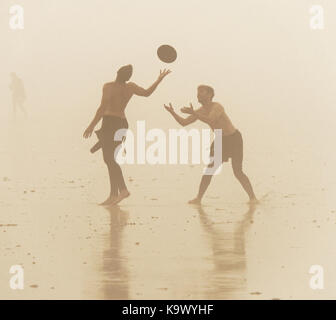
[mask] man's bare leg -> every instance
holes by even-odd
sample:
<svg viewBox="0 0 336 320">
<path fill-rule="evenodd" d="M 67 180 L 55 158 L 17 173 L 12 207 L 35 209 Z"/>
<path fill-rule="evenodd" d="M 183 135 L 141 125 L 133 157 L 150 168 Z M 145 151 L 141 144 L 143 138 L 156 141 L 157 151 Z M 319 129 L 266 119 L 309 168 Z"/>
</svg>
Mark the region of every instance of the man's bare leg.
<svg viewBox="0 0 336 320">
<path fill-rule="evenodd" d="M 197 204 L 197 205 L 201 204 L 201 201 L 205 192 L 207 189 L 211 181 L 212 177 L 212 175 L 203 175 L 201 181 L 199 188 L 199 191 L 197 197 L 192 200 L 191 200 L 187 203 L 192 204 Z"/>
<path fill-rule="evenodd" d="M 255 195 L 253 188 L 249 179 L 242 169 L 242 158 L 233 158 L 232 161 L 232 166 L 233 172 L 236 178 L 240 183 L 243 188 L 248 195 L 250 200 L 247 202 L 251 204 L 255 204 L 259 203 L 259 202 Z"/>
<path fill-rule="evenodd" d="M 237 162 L 233 162 L 233 169 L 235 177 L 236 177 L 250 198 L 248 203 L 253 204 L 258 204 L 259 202 L 255 195 L 251 184 L 249 179 L 248 178 L 243 172 L 240 165 L 237 166 Z M 211 181 L 212 177 L 212 175 L 203 175 L 200 183 L 198 195 L 193 199 L 188 202 L 190 204 L 201 204 L 202 199 Z"/>
<path fill-rule="evenodd" d="M 24 104 L 20 102 L 19 105 L 19 107 L 24 114 L 25 118 L 27 118 L 27 114 L 26 110 L 23 105 Z"/>
<path fill-rule="evenodd" d="M 124 199 L 130 196 L 130 192 L 126 189 L 122 189 L 124 190 L 121 190 L 119 194 L 114 200 L 111 204 L 115 205 L 117 204 Z"/>
<path fill-rule="evenodd" d="M 260 202 L 257 198 L 254 198 L 250 199 L 247 203 L 251 205 L 255 205 L 260 203 Z"/>
<path fill-rule="evenodd" d="M 17 108 L 16 101 L 13 99 L 12 105 L 13 109 L 13 117 L 15 120 L 16 116 L 17 110 L 16 112 Z"/>
<path fill-rule="evenodd" d="M 190 204 L 200 205 L 201 203 L 201 198 L 200 198 L 197 197 L 193 199 L 187 202 Z"/>
<path fill-rule="evenodd" d="M 113 203 L 117 197 L 118 196 L 112 196 L 110 195 L 104 202 L 100 203 L 99 204 L 99 205 L 104 206 L 109 205 Z"/>
</svg>

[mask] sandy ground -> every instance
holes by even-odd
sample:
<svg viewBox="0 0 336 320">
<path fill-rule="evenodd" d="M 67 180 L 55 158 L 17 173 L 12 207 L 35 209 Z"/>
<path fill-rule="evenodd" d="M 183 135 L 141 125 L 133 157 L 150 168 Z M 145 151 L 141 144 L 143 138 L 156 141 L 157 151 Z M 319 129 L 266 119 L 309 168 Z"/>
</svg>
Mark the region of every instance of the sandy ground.
<svg viewBox="0 0 336 320">
<path fill-rule="evenodd" d="M 196 194 L 202 167 L 188 165 L 166 166 L 124 166 L 124 172 L 132 196 L 116 207 L 104 208 L 96 204 L 106 198 L 108 191 L 107 172 L 100 153 L 92 155 L 87 152 L 96 140 L 84 141 L 81 136 L 87 119 L 73 126 L 67 125 L 59 115 L 50 122 L 44 120 L 48 118 L 47 113 L 38 116 L 33 114 L 27 121 L 20 117 L 16 122 L 10 121 L 1 126 L 1 140 L 0 209 L 1 260 L 0 269 L 0 299 L 327 299 L 336 298 L 336 265 L 334 244 L 336 207 L 332 199 L 335 183 L 334 177 L 325 173 L 335 158 L 324 159 L 325 151 L 317 140 L 306 139 L 297 149 L 297 142 L 284 138 L 277 140 L 278 146 L 261 147 L 253 154 L 251 144 L 246 146 L 246 170 L 255 186 L 256 193 L 262 200 L 260 205 L 254 208 L 246 204 L 246 196 L 232 175 L 230 166 L 226 165 L 221 175 L 215 178 L 207 193 L 202 207 L 191 206 L 185 203 Z M 11 265 L 23 265 L 25 290 L 12 290 L 9 286 Z M 312 290 L 309 285 L 310 277 L 309 270 L 312 265 L 321 265 L 324 269 L 324 290 Z M 256 132 L 254 138 L 262 143 L 263 132 Z"/>
</svg>

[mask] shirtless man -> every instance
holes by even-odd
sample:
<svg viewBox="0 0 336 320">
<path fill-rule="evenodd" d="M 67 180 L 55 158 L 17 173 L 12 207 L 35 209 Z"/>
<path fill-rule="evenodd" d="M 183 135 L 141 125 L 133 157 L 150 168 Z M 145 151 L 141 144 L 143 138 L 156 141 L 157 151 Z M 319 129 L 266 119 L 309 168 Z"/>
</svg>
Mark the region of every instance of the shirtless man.
<svg viewBox="0 0 336 320">
<path fill-rule="evenodd" d="M 119 129 L 125 130 L 124 137 L 128 127 L 128 123 L 125 114 L 125 108 L 133 95 L 148 97 L 153 93 L 159 84 L 171 71 L 166 69 L 160 72 L 159 76 L 155 82 L 147 89 L 141 87 L 132 82 L 128 82 L 132 74 L 133 70 L 131 64 L 120 68 L 117 73 L 115 81 L 107 83 L 103 86 L 103 91 L 101 103 L 92 121 L 83 134 L 84 138 L 90 137 L 95 127 L 102 117 L 102 127 L 94 133 L 96 133 L 102 148 L 104 161 L 108 168 L 110 183 L 110 196 L 100 205 L 113 205 L 118 203 L 123 199 L 130 195 L 125 183 L 120 165 L 116 161 L 114 156 L 116 148 L 120 146 L 121 141 L 115 141 L 114 136 Z"/>
<path fill-rule="evenodd" d="M 190 102 L 190 107 L 184 107 L 180 111 L 189 115 L 186 119 L 176 114 L 170 102 L 169 106 L 163 105 L 169 113 L 170 112 L 175 119 L 180 125 L 185 126 L 190 124 L 199 119 L 210 126 L 212 130 L 218 129 L 222 129 L 222 162 L 214 161 L 208 165 L 208 169 L 212 169 L 213 173 L 223 162 L 227 162 L 230 157 L 234 174 L 250 198 L 250 202 L 255 203 L 258 201 L 257 200 L 250 182 L 249 179 L 242 170 L 243 152 L 243 141 L 240 131 L 235 128 L 223 108 L 219 103 L 212 101 L 214 95 L 214 91 L 212 87 L 204 85 L 200 85 L 198 88 L 197 98 L 201 105 L 200 109 L 194 110 L 192 105 Z M 200 204 L 203 196 L 209 185 L 212 178 L 212 174 L 204 174 L 201 180 L 197 197 L 194 199 L 188 202 L 192 204 Z M 212 142 L 210 153 L 211 157 L 217 156 L 214 153 L 214 142 Z"/>
</svg>

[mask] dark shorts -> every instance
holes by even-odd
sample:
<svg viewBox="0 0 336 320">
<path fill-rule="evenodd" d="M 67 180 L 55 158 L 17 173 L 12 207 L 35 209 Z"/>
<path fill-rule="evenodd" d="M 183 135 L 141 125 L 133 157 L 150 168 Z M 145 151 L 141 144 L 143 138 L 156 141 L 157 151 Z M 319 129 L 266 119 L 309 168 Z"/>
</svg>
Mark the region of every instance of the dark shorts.
<svg viewBox="0 0 336 320">
<path fill-rule="evenodd" d="M 108 116 L 103 116 L 101 128 L 95 132 L 100 142 L 105 143 L 119 143 L 119 141 L 115 141 L 115 134 L 119 129 L 123 129 L 127 130 L 128 128 L 128 124 L 127 119 L 114 116 L 112 116 L 106 115 Z"/>
<path fill-rule="evenodd" d="M 222 135 L 222 162 L 227 162 L 231 157 L 232 161 L 237 160 L 242 161 L 243 155 L 243 141 L 242 136 L 239 130 L 236 130 L 233 134 L 226 136 Z M 214 145 L 216 138 L 215 136 L 215 138 L 211 145 L 210 152 L 210 156 L 214 158 Z"/>
<path fill-rule="evenodd" d="M 99 141 L 95 145 L 95 146 L 91 148 L 91 152 L 94 153 L 102 147 L 114 147 L 126 139 L 125 138 L 126 132 L 128 128 L 128 123 L 126 119 L 115 116 L 105 115 L 102 120 L 102 125 L 100 129 L 95 131 Z M 124 135 L 123 139 L 115 140 L 115 133 L 120 129 L 124 129 Z"/>
</svg>

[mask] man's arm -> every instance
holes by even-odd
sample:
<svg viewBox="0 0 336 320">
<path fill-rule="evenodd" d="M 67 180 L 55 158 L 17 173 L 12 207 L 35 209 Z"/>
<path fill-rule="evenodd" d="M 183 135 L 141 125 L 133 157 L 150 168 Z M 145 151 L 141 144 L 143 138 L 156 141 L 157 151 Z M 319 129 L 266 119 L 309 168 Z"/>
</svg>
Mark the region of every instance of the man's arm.
<svg viewBox="0 0 336 320">
<path fill-rule="evenodd" d="M 196 121 L 197 119 L 198 118 L 193 115 L 191 115 L 186 118 L 183 118 L 177 114 L 176 113 L 174 110 L 173 112 L 171 112 L 172 115 L 179 124 L 183 126 L 186 126 Z"/>
<path fill-rule="evenodd" d="M 86 138 L 90 137 L 95 127 L 100 120 L 103 116 L 105 111 L 106 105 L 106 83 L 103 88 L 102 98 L 101 101 L 100 106 L 99 106 L 93 119 L 88 127 L 85 131 L 83 135 Z"/>
<path fill-rule="evenodd" d="M 164 105 L 165 109 L 169 112 L 180 125 L 185 126 L 190 124 L 196 121 L 197 119 L 197 117 L 193 115 L 188 116 L 187 118 L 183 118 L 176 113 L 173 108 L 170 102 L 169 106 Z"/>
<path fill-rule="evenodd" d="M 190 102 L 190 106 L 189 108 L 185 107 L 181 109 L 182 112 L 187 113 L 193 115 L 198 119 L 208 124 L 212 123 L 214 121 L 224 113 L 224 110 L 222 106 L 218 105 L 215 106 L 211 112 L 207 115 L 203 114 L 200 112 L 196 110 L 194 110 L 192 105 Z"/>
<path fill-rule="evenodd" d="M 160 82 L 161 81 L 157 80 L 147 89 L 145 89 L 139 86 L 134 83 L 130 83 L 131 89 L 132 89 L 132 93 L 138 96 L 149 97 L 155 90 Z"/>
<path fill-rule="evenodd" d="M 193 115 L 198 119 L 203 122 L 207 123 L 208 124 L 212 122 L 212 118 L 211 120 L 210 115 L 205 115 L 200 113 L 196 111 L 194 111 Z"/>
<path fill-rule="evenodd" d="M 100 105 L 97 110 L 94 118 L 90 124 L 90 126 L 94 128 L 100 120 L 104 114 L 104 112 L 106 108 L 106 91 L 107 87 L 108 86 L 104 85 L 103 90 L 102 97 Z"/>
<path fill-rule="evenodd" d="M 132 93 L 139 96 L 149 97 L 155 90 L 159 84 L 164 78 L 167 75 L 172 71 L 164 69 L 164 71 L 161 71 L 160 69 L 160 74 L 157 80 L 147 89 L 145 89 L 139 86 L 132 82 L 130 83 L 129 84 L 132 90 Z"/>
</svg>

